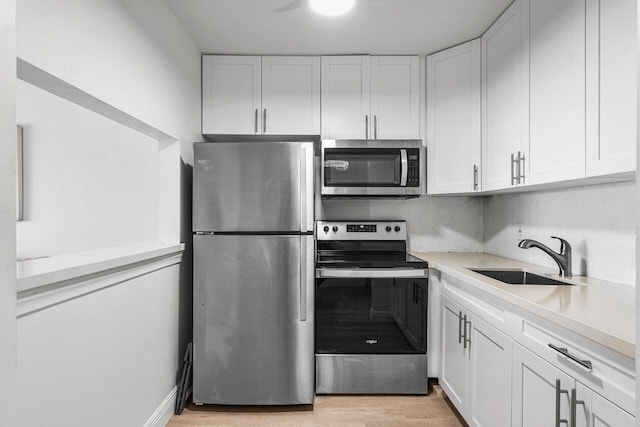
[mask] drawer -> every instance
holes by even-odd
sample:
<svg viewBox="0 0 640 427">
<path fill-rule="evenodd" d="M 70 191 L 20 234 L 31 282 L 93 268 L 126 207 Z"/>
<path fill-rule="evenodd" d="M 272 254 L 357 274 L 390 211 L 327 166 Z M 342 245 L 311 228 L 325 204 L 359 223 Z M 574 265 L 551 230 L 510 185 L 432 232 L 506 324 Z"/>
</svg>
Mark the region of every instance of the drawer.
<svg viewBox="0 0 640 427">
<path fill-rule="evenodd" d="M 491 295 L 478 289 L 474 286 L 468 284 L 461 280 L 442 272 L 441 279 L 442 293 L 460 304 L 480 318 L 509 336 L 512 328 L 512 318 L 510 305 Z"/>
<path fill-rule="evenodd" d="M 514 323 L 517 327 L 512 337 L 522 345 L 591 389 L 617 405 L 634 416 L 636 411 L 635 392 L 635 361 L 608 348 L 539 317 L 518 309 L 514 315 Z M 577 359 L 590 362 L 591 368 L 586 367 L 561 352 L 566 351 Z M 552 348 L 550 344 L 557 348 Z"/>
</svg>

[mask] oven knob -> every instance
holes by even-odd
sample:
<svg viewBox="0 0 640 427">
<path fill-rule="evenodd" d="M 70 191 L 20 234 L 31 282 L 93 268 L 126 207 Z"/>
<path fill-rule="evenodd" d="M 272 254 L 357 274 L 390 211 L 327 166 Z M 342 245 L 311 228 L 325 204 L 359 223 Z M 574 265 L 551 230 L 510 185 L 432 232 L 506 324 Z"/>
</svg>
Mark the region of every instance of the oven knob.
<svg viewBox="0 0 640 427">
<path fill-rule="evenodd" d="M 387 232 L 391 232 L 392 229 L 391 226 L 386 226 L 386 230 Z"/>
<path fill-rule="evenodd" d="M 401 228 L 399 228 L 401 227 L 396 225 L 394 228 L 395 231 L 398 232 L 399 232 Z"/>
<path fill-rule="evenodd" d="M 328 233 L 329 232 L 329 228 L 328 226 L 324 226 L 323 229 L 324 233 Z"/>
<path fill-rule="evenodd" d="M 338 231 L 338 227 L 337 226 L 333 226 L 332 231 L 333 229 L 334 234 L 335 233 Z"/>
</svg>

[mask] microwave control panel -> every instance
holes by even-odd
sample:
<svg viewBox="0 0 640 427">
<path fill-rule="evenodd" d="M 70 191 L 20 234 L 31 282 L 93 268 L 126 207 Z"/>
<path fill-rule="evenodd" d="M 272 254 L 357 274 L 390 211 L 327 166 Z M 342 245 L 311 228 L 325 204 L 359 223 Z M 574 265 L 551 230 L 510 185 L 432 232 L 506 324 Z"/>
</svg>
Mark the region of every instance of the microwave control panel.
<svg viewBox="0 0 640 427">
<path fill-rule="evenodd" d="M 419 149 L 407 149 L 407 165 L 408 169 L 407 174 L 407 187 L 419 187 L 420 183 L 420 156 Z"/>
</svg>

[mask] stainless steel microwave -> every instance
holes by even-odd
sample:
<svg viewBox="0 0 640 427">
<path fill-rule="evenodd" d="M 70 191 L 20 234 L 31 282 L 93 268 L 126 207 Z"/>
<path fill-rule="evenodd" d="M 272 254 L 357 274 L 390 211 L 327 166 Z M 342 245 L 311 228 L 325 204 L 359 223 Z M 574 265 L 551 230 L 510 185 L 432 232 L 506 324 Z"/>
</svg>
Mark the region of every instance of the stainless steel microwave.
<svg viewBox="0 0 640 427">
<path fill-rule="evenodd" d="M 326 198 L 331 197 L 394 198 L 410 198 L 419 197 L 423 192 L 425 179 L 424 162 L 424 150 L 421 140 L 323 140 L 321 144 L 321 195 Z"/>
</svg>

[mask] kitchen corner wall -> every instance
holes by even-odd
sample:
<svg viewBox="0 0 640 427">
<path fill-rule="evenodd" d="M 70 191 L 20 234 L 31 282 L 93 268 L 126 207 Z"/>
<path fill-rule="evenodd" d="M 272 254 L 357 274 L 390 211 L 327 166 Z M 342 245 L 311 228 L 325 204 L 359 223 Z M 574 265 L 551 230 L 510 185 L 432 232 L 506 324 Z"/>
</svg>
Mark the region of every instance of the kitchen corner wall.
<svg viewBox="0 0 640 427">
<path fill-rule="evenodd" d="M 626 182 L 535 192 L 489 196 L 484 198 L 484 252 L 545 266 L 556 268 L 555 262 L 547 255 L 535 248 L 526 250 L 517 247 L 516 223 L 524 222 L 524 237 L 538 240 L 555 250 L 559 250 L 559 243 L 549 236 L 562 237 L 573 246 L 573 270 L 575 275 L 584 275 L 633 286 L 636 280 L 635 255 L 636 223 L 635 182 Z"/>
<path fill-rule="evenodd" d="M 483 222 L 483 203 L 481 197 L 442 197 L 424 196 L 417 199 L 397 200 L 322 200 L 319 219 L 336 220 L 377 220 L 398 219 L 407 221 L 408 241 L 409 251 L 416 251 L 482 252 Z"/>
<path fill-rule="evenodd" d="M 21 0 L 17 6 L 17 50 L 19 59 L 49 74 L 104 104 L 170 137 L 173 141 L 144 141 L 146 136 L 132 137 L 129 129 L 117 130 L 120 122 L 100 127 L 102 134 L 96 140 L 118 139 L 116 144 L 101 149 L 120 149 L 124 163 L 134 158 L 126 155 L 146 153 L 147 142 L 158 147 L 152 154 L 160 172 L 156 182 L 147 181 L 139 188 L 135 179 L 127 182 L 134 191 L 154 191 L 157 204 L 148 225 L 157 230 L 145 230 L 145 236 L 155 234 L 157 241 L 185 241 L 190 235 L 190 212 L 181 202 L 190 198 L 192 143 L 200 138 L 200 52 L 164 1 L 151 0 Z M 17 389 L 18 425 L 164 425 L 170 416 L 185 345 L 190 340 L 191 320 L 191 259 L 188 247 L 182 265 L 165 268 L 18 319 L 18 384 Z M 73 132 L 79 114 L 74 114 L 70 121 L 58 123 L 64 132 Z M 133 222 L 144 221 L 142 210 L 136 210 Z M 78 160 L 78 152 L 71 150 L 67 155 L 72 162 Z M 96 215 L 109 215 L 109 211 L 102 209 Z M 135 146 L 128 146 L 123 139 L 130 139 Z M 82 147 L 99 157 L 98 151 Z M 112 209 L 124 209 L 116 202 Z M 118 191 L 126 184 L 118 181 Z"/>
</svg>

